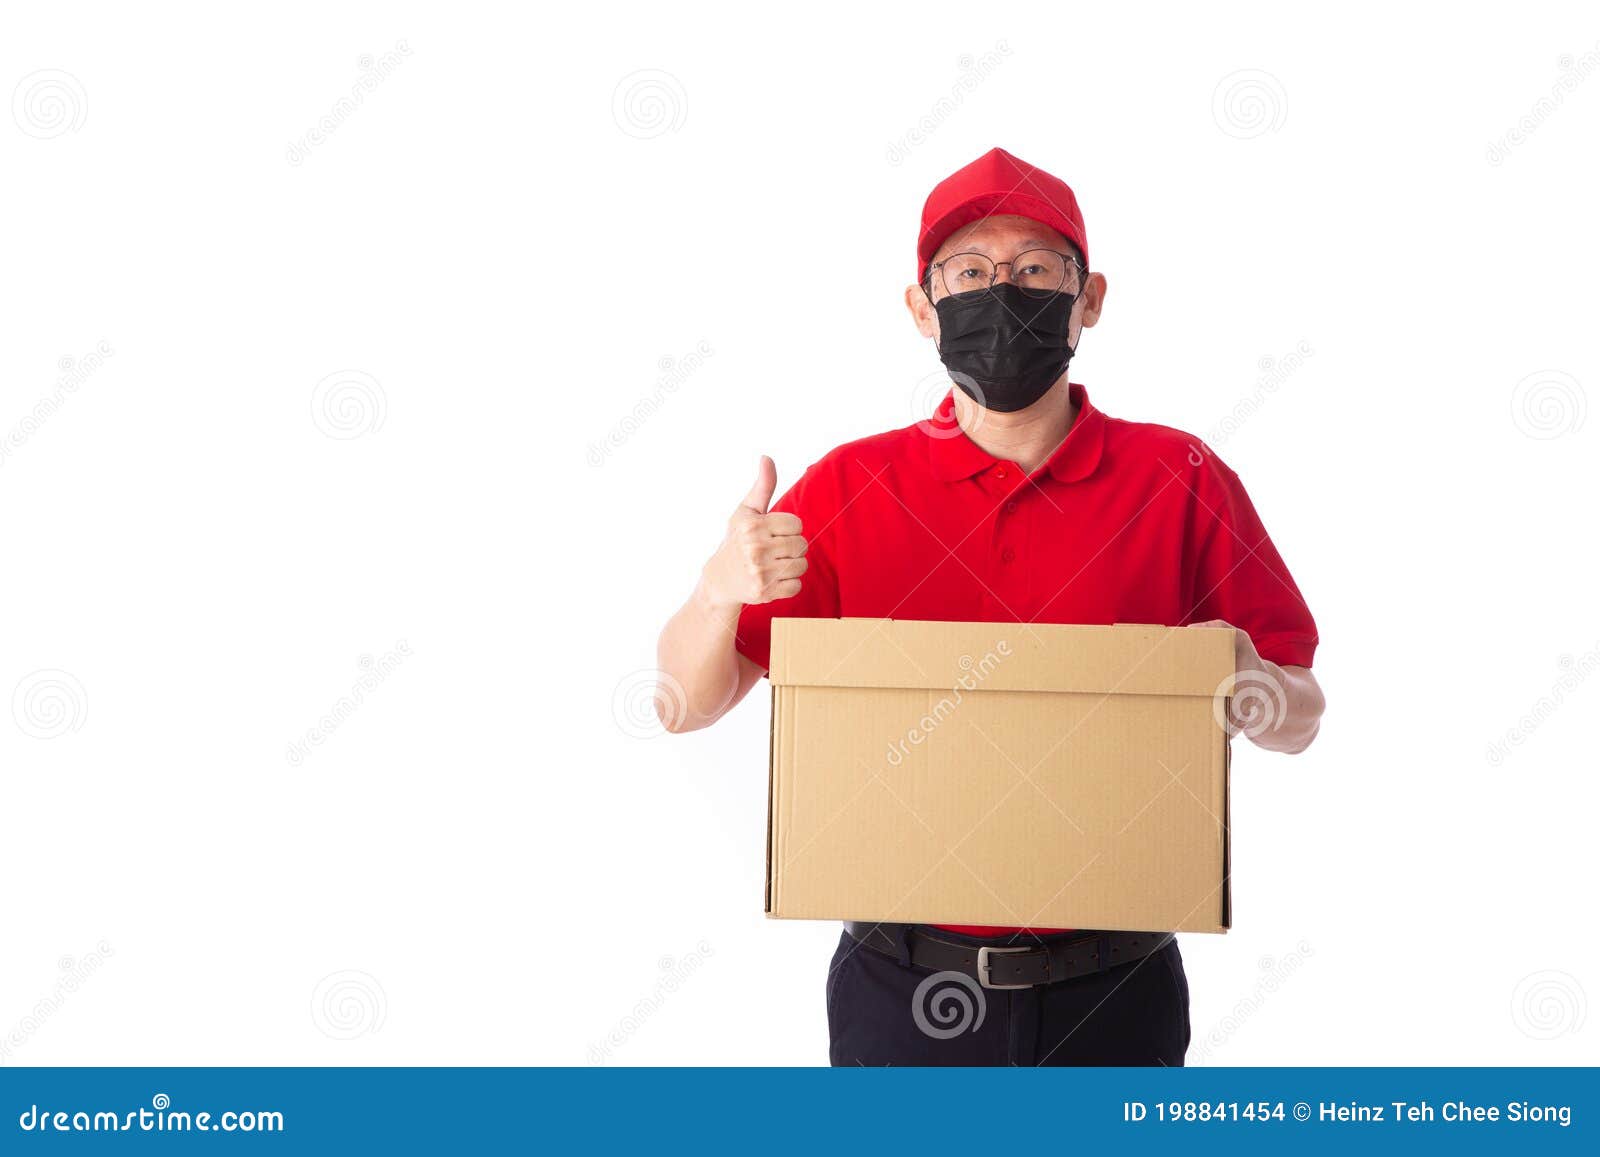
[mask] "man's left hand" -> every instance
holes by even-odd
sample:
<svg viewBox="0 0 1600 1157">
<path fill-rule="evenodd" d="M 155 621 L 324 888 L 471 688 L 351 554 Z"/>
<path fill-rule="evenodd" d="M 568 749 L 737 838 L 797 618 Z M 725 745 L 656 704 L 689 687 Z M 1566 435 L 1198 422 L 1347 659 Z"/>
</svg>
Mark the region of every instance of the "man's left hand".
<svg viewBox="0 0 1600 1157">
<path fill-rule="evenodd" d="M 1209 628 L 1232 628 L 1235 633 L 1235 683 L 1229 703 L 1230 732 L 1242 733 L 1260 748 L 1287 753 L 1297 753 L 1309 746 L 1318 733 L 1326 700 L 1310 668 L 1280 665 L 1260 657 L 1248 633 L 1222 620 L 1210 620 L 1189 626 Z"/>
</svg>

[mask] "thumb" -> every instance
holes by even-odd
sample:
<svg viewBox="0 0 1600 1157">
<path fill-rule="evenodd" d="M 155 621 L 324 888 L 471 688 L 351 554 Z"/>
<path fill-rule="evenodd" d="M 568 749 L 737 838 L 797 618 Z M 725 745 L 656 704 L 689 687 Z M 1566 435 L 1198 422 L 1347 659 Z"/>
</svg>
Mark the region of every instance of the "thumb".
<svg viewBox="0 0 1600 1157">
<path fill-rule="evenodd" d="M 770 457 L 763 455 L 760 460 L 757 477 L 750 490 L 740 505 L 761 514 L 766 514 L 776 488 L 777 481 L 775 464 Z"/>
</svg>

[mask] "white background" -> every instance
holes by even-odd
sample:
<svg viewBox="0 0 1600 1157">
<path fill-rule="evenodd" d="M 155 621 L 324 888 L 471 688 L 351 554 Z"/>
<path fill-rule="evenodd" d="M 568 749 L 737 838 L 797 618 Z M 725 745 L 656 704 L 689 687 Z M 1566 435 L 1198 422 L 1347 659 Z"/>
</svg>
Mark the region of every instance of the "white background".
<svg viewBox="0 0 1600 1157">
<path fill-rule="evenodd" d="M 935 181 L 997 144 L 1062 176 L 1077 189 L 1110 298 L 1073 367 L 1107 413 L 1193 430 L 1238 470 L 1319 620 L 1329 713 L 1316 746 L 1294 759 L 1238 746 L 1234 782 L 1236 930 L 1186 939 L 1197 1063 L 1597 1063 L 1600 936 L 1593 922 L 1600 620 L 1595 604 L 1597 221 L 1600 25 L 1591 5 L 1525 4 L 1489 15 L 1344 4 L 1315 19 L 1270 5 L 1111 11 L 1102 5 L 733 8 L 298 4 L 228 15 L 213 6 L 50 5 L 8 9 L 0 42 L 3 165 L 0 526 L 3 530 L 0 739 L 0 1059 L 7 1063 L 823 1063 L 823 977 L 838 925 L 766 921 L 761 911 L 767 712 L 765 688 L 710 732 L 641 737 L 639 675 L 766 451 L 785 485 L 835 444 L 913 421 L 939 363 L 903 312 L 920 204 Z M 298 765 L 285 751 L 402 642 L 411 653 Z M 385 72 L 347 116 L 333 112 L 365 72 Z M 1260 382 L 1303 342 L 1311 354 L 1268 390 Z M 335 129 L 289 156 L 325 116 Z"/>
</svg>

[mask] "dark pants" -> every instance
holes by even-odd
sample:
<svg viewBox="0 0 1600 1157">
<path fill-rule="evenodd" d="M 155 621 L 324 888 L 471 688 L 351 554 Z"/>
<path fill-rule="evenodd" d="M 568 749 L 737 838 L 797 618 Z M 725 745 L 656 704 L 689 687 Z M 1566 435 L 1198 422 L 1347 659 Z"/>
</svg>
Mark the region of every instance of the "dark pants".
<svg viewBox="0 0 1600 1157">
<path fill-rule="evenodd" d="M 964 973 L 937 973 L 901 962 L 844 934 L 832 959 L 826 990 L 832 1066 L 1181 1065 L 1190 1039 L 1188 986 L 1176 940 L 1149 956 L 1086 977 L 1025 989 L 984 989 Z M 940 930 L 939 937 L 974 943 L 1021 944 L 1023 940 L 986 941 Z"/>
</svg>

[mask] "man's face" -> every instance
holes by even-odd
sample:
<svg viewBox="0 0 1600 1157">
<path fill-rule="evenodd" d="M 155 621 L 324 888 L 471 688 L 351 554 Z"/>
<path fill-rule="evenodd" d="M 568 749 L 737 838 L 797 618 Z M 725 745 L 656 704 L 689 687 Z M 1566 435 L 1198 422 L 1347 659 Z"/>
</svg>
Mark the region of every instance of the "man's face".
<svg viewBox="0 0 1600 1157">
<path fill-rule="evenodd" d="M 931 279 L 931 302 L 922 285 L 907 287 L 905 300 L 921 335 L 939 340 L 939 323 L 934 305 L 951 292 L 951 278 L 944 276 L 947 259 L 963 253 L 980 253 L 996 266 L 995 284 L 1018 280 L 1022 275 L 1008 263 L 1031 250 L 1052 250 L 1059 253 L 1075 254 L 1075 248 L 1061 232 L 1024 216 L 1000 215 L 977 220 L 953 233 L 934 255 Z M 1097 324 L 1105 291 L 1105 278 L 1096 272 L 1088 275 L 1084 290 L 1072 311 L 1068 339 L 1075 349 L 1082 328 Z M 984 288 L 981 278 L 974 280 L 974 288 Z M 963 284 L 959 277 L 953 284 Z"/>
</svg>

